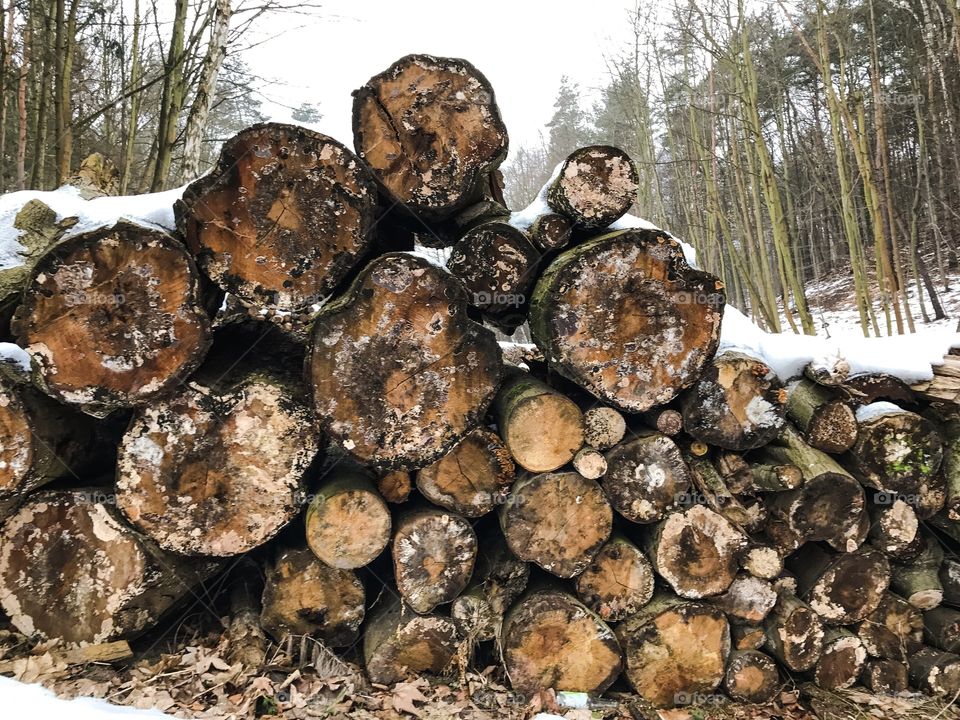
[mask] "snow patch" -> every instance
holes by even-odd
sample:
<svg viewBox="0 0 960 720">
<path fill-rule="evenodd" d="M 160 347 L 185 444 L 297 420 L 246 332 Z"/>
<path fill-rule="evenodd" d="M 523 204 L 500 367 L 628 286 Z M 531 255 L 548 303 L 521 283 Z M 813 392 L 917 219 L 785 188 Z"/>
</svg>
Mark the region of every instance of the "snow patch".
<svg viewBox="0 0 960 720">
<path fill-rule="evenodd" d="M 856 411 L 856 419 L 858 423 L 864 423 L 885 415 L 900 414 L 904 412 L 900 407 L 892 403 L 883 401 L 878 401 L 858 408 Z"/>
<path fill-rule="evenodd" d="M 68 718 L 75 720 L 111 720 L 118 717 L 160 720 L 175 717 L 158 711 L 117 706 L 100 699 L 90 698 L 79 698 L 67 701 L 58 698 L 49 690 L 37 684 L 26 684 L 4 677 L 0 677 L 0 703 L 5 709 L 5 717 Z"/>
<path fill-rule="evenodd" d="M 15 344 L 6 342 L 0 343 L 0 362 L 4 362 L 15 366 L 19 369 L 25 372 L 29 372 L 31 368 L 30 357 L 28 353 L 22 348 Z"/>
</svg>

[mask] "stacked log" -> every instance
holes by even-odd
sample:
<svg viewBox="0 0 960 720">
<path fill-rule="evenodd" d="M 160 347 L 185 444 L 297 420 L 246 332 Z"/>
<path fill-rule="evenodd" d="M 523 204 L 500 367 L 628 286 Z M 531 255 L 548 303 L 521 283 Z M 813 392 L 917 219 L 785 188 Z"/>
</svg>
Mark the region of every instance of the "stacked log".
<svg viewBox="0 0 960 720">
<path fill-rule="evenodd" d="M 577 150 L 564 162 L 530 208 L 512 215 L 503 207 L 495 170 L 506 154 L 507 136 L 488 80 L 466 61 L 414 54 L 374 77 L 354 94 L 354 153 L 331 138 L 292 125 L 258 124 L 226 142 L 214 171 L 190 185 L 176 209 L 181 236 L 124 223 L 65 239 L 58 223 L 22 275 L 12 331 L 34 364 L 29 376 L 0 365 L 0 606 L 16 629 L 34 638 L 74 646 L 134 637 L 165 622 L 163 615 L 232 557 L 253 564 L 224 625 L 251 628 L 252 648 L 301 636 L 360 655 L 371 681 L 390 685 L 420 673 L 448 674 L 483 644 L 516 690 L 606 692 L 619 677 L 655 706 L 685 705 L 722 691 L 738 701 L 766 702 L 793 676 L 833 689 L 860 683 L 878 692 L 955 693 L 960 683 L 960 422 L 949 369 L 916 390 L 894 379 L 808 371 L 796 378 L 778 377 L 765 359 L 719 345 L 725 301 L 722 282 L 687 263 L 682 243 L 665 232 L 617 223 L 636 198 L 637 172 L 625 152 L 601 145 Z M 502 348 L 488 325 L 509 331 L 528 321 L 536 346 Z M 444 267 L 422 252 L 396 251 L 409 241 L 452 249 Z M 223 291 L 235 298 L 210 319 Z"/>
</svg>

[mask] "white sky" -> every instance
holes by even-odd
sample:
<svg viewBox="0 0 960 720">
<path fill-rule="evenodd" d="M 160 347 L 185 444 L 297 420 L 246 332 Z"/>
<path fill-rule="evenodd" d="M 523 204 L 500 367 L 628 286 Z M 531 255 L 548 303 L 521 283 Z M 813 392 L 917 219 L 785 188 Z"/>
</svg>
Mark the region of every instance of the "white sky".
<svg viewBox="0 0 960 720">
<path fill-rule="evenodd" d="M 324 116 L 316 128 L 352 147 L 351 92 L 405 54 L 417 52 L 466 58 L 491 81 L 510 136 L 511 150 L 533 142 L 550 118 L 561 76 L 567 74 L 587 95 L 603 85 L 606 74 L 605 58 L 617 53 L 629 37 L 628 14 L 634 0 L 554 0 L 443 0 L 329 0 L 314 18 L 295 15 L 275 17 L 262 24 L 249 39 L 284 33 L 243 54 L 253 72 L 280 83 L 263 89 L 265 112 L 276 120 L 289 120 L 289 107 L 305 102 L 318 103 Z"/>
</svg>

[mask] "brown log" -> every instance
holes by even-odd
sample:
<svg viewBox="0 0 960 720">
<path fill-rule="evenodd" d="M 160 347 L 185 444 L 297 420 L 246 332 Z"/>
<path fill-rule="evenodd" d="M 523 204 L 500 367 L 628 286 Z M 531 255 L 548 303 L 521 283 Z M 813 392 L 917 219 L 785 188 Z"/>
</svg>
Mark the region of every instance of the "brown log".
<svg viewBox="0 0 960 720">
<path fill-rule="evenodd" d="M 813 671 L 814 682 L 821 688 L 831 690 L 848 688 L 855 684 L 861 676 L 867 660 L 867 654 L 860 639 L 844 628 L 829 628 L 825 635 L 822 653 Z"/>
<path fill-rule="evenodd" d="M 317 557 L 329 566 L 340 569 L 355 569 L 369 564 L 386 548 L 391 536 L 391 518 L 389 509 L 375 488 L 369 476 L 359 468 L 342 462 L 328 473 L 323 484 L 314 492 L 305 516 L 306 538 L 308 546 Z"/>
<path fill-rule="evenodd" d="M 723 613 L 709 604 L 683 601 L 667 592 L 659 592 L 641 612 L 618 624 L 615 631 L 623 648 L 625 665 L 624 673 L 630 684 L 640 696 L 656 706 L 665 707 L 694 702 L 698 695 L 712 692 L 723 681 L 730 648 L 730 626 Z"/>
<path fill-rule="evenodd" d="M 649 410 L 640 414 L 644 422 L 658 431 L 668 436 L 673 437 L 677 435 L 683 431 L 683 416 L 679 411 L 671 408 Z"/>
<path fill-rule="evenodd" d="M 643 523 L 655 522 L 680 505 L 688 496 L 691 491 L 692 476 L 679 448 L 669 437 L 659 434 L 639 434 L 634 438 L 616 446 L 606 453 L 607 471 L 603 479 L 603 487 L 613 507 L 624 517 L 634 522 Z"/>
<path fill-rule="evenodd" d="M 532 334 L 552 368 L 615 408 L 635 414 L 670 401 L 680 390 L 692 384 L 717 348 L 721 315 L 725 300 L 722 285 L 716 277 L 687 267 L 679 242 L 654 231 L 626 230 L 605 235 L 569 249 L 554 260 L 540 278 L 532 294 L 529 317 Z"/>
<path fill-rule="evenodd" d="M 474 643 L 494 640 L 498 637 L 503 619 L 503 614 L 496 611 L 488 598 L 483 591 L 482 585 L 475 585 L 471 584 L 459 595 L 452 602 L 450 606 L 450 617 L 455 623 L 461 636 Z"/>
<path fill-rule="evenodd" d="M 227 640 L 225 658 L 228 663 L 235 664 L 239 663 L 245 667 L 261 667 L 265 662 L 266 653 L 269 642 L 260 621 L 260 606 L 258 594 L 261 585 L 258 568 L 255 564 L 249 563 L 254 571 L 249 575 L 239 572 L 232 579 L 232 585 L 229 589 L 229 610 L 227 622 Z"/>
<path fill-rule="evenodd" d="M 624 416 L 618 411 L 612 408 L 604 406 L 591 407 L 583 413 L 584 440 L 585 444 L 602 451 L 610 449 L 623 439 L 627 429 Z"/>
<path fill-rule="evenodd" d="M 762 627 L 758 627 L 742 625 L 731 625 L 731 637 L 733 650 L 757 650 L 762 649 L 766 641 L 765 631 Z"/>
<path fill-rule="evenodd" d="M 423 467 L 445 455 L 466 433 L 478 426 L 495 394 L 501 372 L 500 352 L 492 333 L 466 318 L 467 297 L 461 285 L 450 275 L 420 258 L 403 254 L 387 254 L 368 265 L 344 296 L 324 308 L 314 321 L 308 370 L 319 423 L 333 440 L 363 462 L 387 469 Z"/>
<path fill-rule="evenodd" d="M 680 404 L 683 415 L 684 430 L 694 437 L 708 444 L 732 450 L 741 451 L 759 447 L 772 441 L 784 426 L 786 407 L 786 391 L 769 367 L 757 359 L 736 352 L 725 352 L 711 361 L 694 384 L 681 395 Z"/>
<path fill-rule="evenodd" d="M 804 546 L 788 560 L 787 566 L 798 580 L 798 593 L 822 619 L 826 625 L 846 625 L 861 621 L 878 607 L 890 584 L 890 566 L 885 556 L 877 550 L 862 550 L 851 553 L 832 553 L 813 543 Z"/>
<path fill-rule="evenodd" d="M 558 174 L 546 192 L 547 203 L 553 211 L 567 217 L 576 226 L 593 230 L 605 228 L 625 214 L 635 201 L 638 184 L 637 170 L 629 156 L 622 150 L 609 146 L 591 146 L 578 149 L 566 158 Z"/>
<path fill-rule="evenodd" d="M 508 135 L 495 101 L 493 88 L 484 76 L 466 60 L 425 55 L 407 55 L 354 91 L 353 116 L 354 145 L 358 154 L 373 171 L 378 181 L 391 198 L 428 220 L 440 220 L 465 207 L 477 198 L 492 172 L 507 156 Z"/>
<path fill-rule="evenodd" d="M 960 656 L 927 646 L 908 656 L 909 677 L 912 685 L 931 694 L 955 698 L 960 692 Z"/>
<path fill-rule="evenodd" d="M 551 472 L 570 462 L 583 444 L 583 415 L 575 403 L 564 395 L 528 374 L 516 369 L 508 369 L 494 404 L 494 410 L 500 435 L 516 462 L 529 472 Z"/>
<path fill-rule="evenodd" d="M 939 579 L 939 571 L 943 556 L 943 550 L 935 538 L 924 536 L 924 550 L 905 564 L 895 562 L 891 564 L 891 590 L 900 595 L 916 608 L 926 611 L 939 606 L 943 599 L 943 588 Z"/>
<path fill-rule="evenodd" d="M 777 602 L 778 596 L 772 587 L 770 582 L 752 576 L 748 574 L 742 574 L 737 576 L 725 592 L 709 600 L 725 613 L 732 623 L 737 624 L 757 625 L 761 624 Z"/>
<path fill-rule="evenodd" d="M 533 220 L 526 230 L 534 245 L 544 252 L 559 250 L 570 244 L 573 228 L 572 222 L 566 216 L 556 213 L 544 213 Z"/>
<path fill-rule="evenodd" d="M 438 605 L 450 602 L 465 589 L 471 577 L 477 553 L 477 537 L 469 522 L 460 515 L 431 507 L 410 510 L 398 518 L 392 545 L 392 556 L 396 585 L 405 603 L 418 613 L 429 613 Z"/>
<path fill-rule="evenodd" d="M 905 661 L 908 655 L 921 647 L 923 638 L 923 617 L 920 611 L 898 595 L 887 592 L 876 609 L 868 615 L 864 619 L 857 627 L 857 633 L 870 656 L 901 661 Z"/>
<path fill-rule="evenodd" d="M 836 454 L 845 452 L 851 448 L 856 440 L 858 429 L 855 414 L 850 404 L 823 387 L 803 377 L 787 386 L 788 391 L 786 409 L 789 418 L 799 430 L 804 441 L 811 446 L 824 452 Z"/>
<path fill-rule="evenodd" d="M 489 222 L 474 228 L 463 235 L 453 246 L 446 264 L 447 269 L 464 284 L 472 306 L 481 312 L 484 318 L 509 335 L 526 320 L 526 310 L 530 292 L 539 273 L 540 255 L 522 231 L 502 222 Z"/>
<path fill-rule="evenodd" d="M 502 530 L 510 548 L 518 558 L 534 563 L 557 576 L 567 578 L 579 575 L 590 563 L 610 536 L 612 527 L 612 510 L 603 491 L 596 482 L 582 477 L 577 473 L 548 473 L 522 478 L 515 483 L 509 499 L 501 508 L 499 517 Z"/>
<path fill-rule="evenodd" d="M 530 591 L 510 609 L 504 621 L 502 635 L 502 652 L 506 671 L 515 690 L 525 693 L 531 693 L 544 689 L 602 694 L 616 679 L 621 671 L 621 649 L 616 637 L 604 621 L 574 597 L 563 591 L 547 587 Z"/>
<path fill-rule="evenodd" d="M 597 449 L 587 446 L 583 446 L 576 454 L 571 462 L 575 470 L 585 478 L 596 480 L 602 477 L 606 474 L 608 468 L 606 459 Z"/>
<path fill-rule="evenodd" d="M 960 607 L 960 562 L 950 558 L 945 558 L 942 563 L 938 576 L 942 586 L 943 597 L 943 601 L 951 605 Z"/>
<path fill-rule="evenodd" d="M 21 633 L 39 640 L 59 640 L 70 647 L 133 637 L 156 625 L 162 614 L 218 569 L 218 563 L 192 560 L 164 553 L 153 542 L 127 527 L 113 510 L 110 488 L 35 493 L 19 510 L 7 518 L 0 530 L 0 606 Z"/>
<path fill-rule="evenodd" d="M 269 566 L 263 593 L 260 620 L 262 627 L 281 645 L 289 635 L 304 635 L 320 639 L 334 647 L 351 645 L 359 636 L 359 628 L 365 613 L 365 594 L 363 586 L 352 571 L 332 568 L 321 561 L 306 547 L 282 551 Z"/>
<path fill-rule="evenodd" d="M 120 222 L 113 226 L 76 236 L 55 245 L 35 264 L 25 286 L 23 300 L 11 324 L 18 343 L 31 355 L 35 382 L 55 399 L 102 417 L 116 409 L 141 406 L 178 386 L 200 364 L 210 345 L 210 320 L 200 304 L 200 279 L 191 257 L 176 239 L 162 231 Z"/>
<path fill-rule="evenodd" d="M 702 505 L 695 505 L 686 510 L 672 513 L 652 528 L 645 538 L 647 554 L 657 572 L 680 597 L 694 599 L 723 594 L 734 580 L 738 566 L 738 558 L 747 545 L 747 537 L 722 516 Z"/>
<path fill-rule="evenodd" d="M 960 649 L 960 611 L 946 607 L 938 607 L 924 613 L 923 617 L 924 631 L 924 639 L 927 644 L 950 652 L 954 652 Z"/>
<path fill-rule="evenodd" d="M 739 702 L 752 703 L 767 703 L 774 699 L 779 691 L 781 684 L 776 663 L 770 656 L 756 650 L 733 650 L 730 655 L 724 678 L 724 689 L 731 699 Z"/>
<path fill-rule="evenodd" d="M 652 598 L 654 590 L 654 573 L 649 560 L 637 546 L 621 535 L 614 535 L 600 550 L 583 572 L 577 577 L 575 586 L 578 597 L 592 610 L 600 615 L 605 621 L 614 622 L 636 613 Z"/>
<path fill-rule="evenodd" d="M 764 622 L 766 633 L 766 649 L 790 670 L 801 672 L 813 669 L 822 654 L 825 632 L 823 624 L 818 614 L 808 605 L 790 593 L 781 592 L 777 603 Z"/>
<path fill-rule="evenodd" d="M 406 502 L 412 490 L 413 486 L 410 473 L 404 469 L 383 472 L 377 480 L 377 488 L 382 497 L 389 503 L 396 504 L 400 504 Z"/>
<path fill-rule="evenodd" d="M 860 680 L 863 685 L 872 692 L 879 695 L 895 695 L 907 691 L 909 682 L 908 675 L 908 667 L 906 663 L 901 661 L 885 659 L 876 659 L 870 658 L 865 664 Z"/>
<path fill-rule="evenodd" d="M 504 501 L 515 478 L 515 466 L 509 452 L 497 434 L 479 427 L 470 433 L 443 458 L 417 472 L 417 487 L 427 500 L 439 506 L 469 517 L 479 517 L 491 511 Z"/>
<path fill-rule="evenodd" d="M 911 386 L 912 391 L 930 402 L 937 402 L 949 404 L 960 405 L 960 356 L 954 355 L 948 355 L 943 358 L 943 363 L 932 367 L 933 376 L 930 380 L 917 383 Z"/>
<path fill-rule="evenodd" d="M 380 603 L 372 608 L 363 632 L 363 654 L 365 666 L 372 682 L 388 685 L 425 673 L 440 674 L 450 663 L 457 649 L 459 639 L 455 623 L 448 618 L 433 614 L 421 615 L 405 606 L 388 591 Z"/>
<path fill-rule="evenodd" d="M 275 536 L 301 510 L 304 476 L 321 447 L 301 383 L 267 372 L 252 370 L 221 384 L 198 378 L 169 399 L 153 403 L 136 413 L 121 443 L 117 463 L 117 504 L 128 520 L 164 548 L 178 553 L 217 556 L 237 555 L 258 546 Z"/>
<path fill-rule="evenodd" d="M 213 171 L 189 185 L 175 207 L 179 226 L 206 275 L 225 291 L 254 306 L 287 311 L 303 310 L 324 302 L 372 250 L 376 210 L 376 185 L 370 172 L 349 149 L 326 135 L 293 125 L 266 123 L 249 127 L 225 142 Z"/>
<path fill-rule="evenodd" d="M 908 560 L 918 554 L 923 548 L 923 539 L 920 529 L 920 522 L 914 509 L 911 505 L 889 493 L 868 490 L 866 494 L 870 521 L 870 529 L 868 535 L 871 544 L 891 557 L 900 560 Z"/>
</svg>

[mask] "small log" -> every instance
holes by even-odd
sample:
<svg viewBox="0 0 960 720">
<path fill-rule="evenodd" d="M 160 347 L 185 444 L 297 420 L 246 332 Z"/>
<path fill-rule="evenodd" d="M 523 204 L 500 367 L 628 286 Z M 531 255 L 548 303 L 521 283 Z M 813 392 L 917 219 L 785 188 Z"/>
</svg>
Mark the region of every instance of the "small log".
<svg viewBox="0 0 960 720">
<path fill-rule="evenodd" d="M 556 258 L 538 280 L 531 299 L 529 321 L 535 343 L 540 347 L 552 368 L 618 410 L 637 413 L 671 401 L 679 391 L 693 383 L 718 346 L 721 315 L 725 301 L 721 282 L 713 276 L 687 267 L 679 242 L 655 231 L 627 230 L 604 235 L 569 249 Z"/>
<path fill-rule="evenodd" d="M 776 697 L 781 685 L 779 674 L 775 661 L 769 656 L 756 650 L 733 650 L 730 655 L 724 678 L 724 689 L 731 699 L 739 702 L 752 703 L 768 703 Z"/>
<path fill-rule="evenodd" d="M 230 578 L 232 582 L 229 591 L 229 610 L 227 618 L 227 638 L 225 658 L 228 663 L 250 668 L 263 667 L 269 642 L 260 621 L 260 606 L 261 578 L 256 565 L 248 562 L 252 567 L 253 572 L 249 574 L 239 572 Z"/>
<path fill-rule="evenodd" d="M 460 636 L 473 642 L 493 641 L 498 637 L 503 619 L 503 614 L 497 612 L 488 598 L 483 591 L 482 585 L 469 585 L 462 593 L 453 600 L 450 606 L 450 617 L 456 623 Z"/>
<path fill-rule="evenodd" d="M 775 606 L 763 622 L 766 633 L 766 649 L 778 660 L 790 670 L 801 672 L 813 669 L 822 654 L 825 632 L 824 626 L 818 614 L 808 605 L 794 595 L 782 591 Z"/>
<path fill-rule="evenodd" d="M 931 694 L 955 698 L 960 692 L 960 656 L 927 646 L 908 656 L 909 679 L 912 685 Z"/>
<path fill-rule="evenodd" d="M 683 430 L 683 416 L 679 411 L 672 408 L 667 408 L 663 409 L 654 409 L 641 413 L 641 417 L 646 424 L 667 436 L 672 437 L 680 434 Z"/>
<path fill-rule="evenodd" d="M 24 289 L 23 301 L 10 325 L 17 341 L 31 356 L 35 383 L 54 398 L 100 418 L 117 409 L 140 406 L 172 390 L 199 366 L 211 343 L 209 318 L 201 306 L 199 274 L 185 248 L 171 234 L 122 222 L 110 227 L 72 237 L 53 246 L 33 267 Z"/>
<path fill-rule="evenodd" d="M 932 367 L 933 376 L 930 380 L 922 381 L 911 386 L 911 390 L 929 402 L 936 402 L 956 405 L 960 405 L 960 356 L 950 354 L 943 357 L 943 363 Z"/>
<path fill-rule="evenodd" d="M 589 409 L 583 413 L 584 440 L 585 444 L 602 451 L 607 450 L 620 443 L 624 437 L 627 428 L 624 416 L 618 411 L 612 408 L 604 406 L 598 406 Z"/>
<path fill-rule="evenodd" d="M 492 333 L 466 318 L 466 292 L 452 276 L 421 258 L 397 253 L 381 256 L 367 266 L 344 296 L 326 306 L 314 320 L 308 369 L 318 419 L 326 434 L 362 462 L 386 469 L 422 467 L 439 459 L 480 423 L 495 394 L 501 372 L 500 352 Z"/>
<path fill-rule="evenodd" d="M 739 353 L 725 352 L 711 361 L 694 384 L 680 396 L 684 430 L 694 437 L 706 443 L 731 450 L 740 451 L 757 448 L 770 442 L 778 435 L 785 422 L 786 392 L 774 373 L 767 365 L 756 359 Z"/>
<path fill-rule="evenodd" d="M 520 559 L 534 563 L 557 576 L 567 578 L 579 575 L 590 563 L 610 537 L 613 517 L 612 510 L 603 491 L 597 483 L 572 472 L 562 473 L 548 473 L 522 478 L 515 483 L 509 499 L 501 508 L 499 518 L 503 533 L 512 552 Z"/>
<path fill-rule="evenodd" d="M 464 637 L 482 641 L 494 640 L 500 637 L 502 622 L 508 608 L 526 589 L 530 573 L 528 564 L 520 560 L 511 552 L 501 533 L 493 531 L 484 535 L 478 551 L 473 578 L 465 591 L 452 602 L 450 613 Z"/>
<path fill-rule="evenodd" d="M 835 454 L 846 452 L 855 444 L 858 429 L 855 414 L 850 404 L 823 387 L 803 377 L 787 386 L 787 400 L 786 409 L 787 415 L 797 428 L 805 442 L 811 446 L 824 452 Z"/>
<path fill-rule="evenodd" d="M 501 118 L 490 82 L 473 66 L 464 60 L 423 55 L 407 55 L 354 91 L 353 114 L 354 145 L 358 154 L 373 171 L 379 183 L 391 198 L 427 220 L 441 220 L 462 209 L 478 198 L 485 185 L 489 184 L 489 175 L 506 158 L 508 141 L 507 130 Z"/>
<path fill-rule="evenodd" d="M 368 476 L 361 469 L 342 463 L 329 473 L 323 485 L 315 492 L 305 515 L 306 539 L 311 551 L 322 561 L 331 567 L 345 570 L 362 567 L 370 563 L 386 548 L 391 536 L 391 520 L 390 511 Z"/>
<path fill-rule="evenodd" d="M 416 485 L 426 499 L 439 506 L 472 518 L 484 515 L 503 503 L 515 478 L 515 466 L 509 452 L 497 434 L 479 427 L 470 433 L 443 458 L 417 472 Z"/>
<path fill-rule="evenodd" d="M 900 661 L 905 661 L 908 655 L 921 647 L 923 639 L 923 616 L 919 610 L 898 595 L 888 592 L 883 597 L 877 608 L 863 619 L 857 627 L 857 632 L 869 656 Z"/>
<path fill-rule="evenodd" d="M 527 232 L 534 245 L 544 252 L 559 250 L 570 244 L 573 228 L 572 222 L 566 216 L 556 213 L 544 213 L 533 220 L 529 226 Z"/>
<path fill-rule="evenodd" d="M 472 306 L 481 312 L 484 318 L 507 334 L 512 334 L 514 330 L 525 322 L 528 297 L 539 272 L 540 254 L 521 231 L 505 223 L 493 222 L 480 225 L 467 232 L 453 246 L 446 264 L 447 269 L 464 284 Z"/>
<path fill-rule="evenodd" d="M 110 489 L 91 489 L 37 493 L 5 521 L 0 532 L 0 606 L 18 631 L 38 640 L 60 640 L 67 648 L 132 638 L 156 624 L 164 612 L 219 568 L 219 563 L 193 560 L 163 553 L 152 541 L 127 527 L 113 509 Z"/>
<path fill-rule="evenodd" d="M 909 686 L 908 667 L 905 662 L 895 660 L 871 658 L 866 661 L 860 680 L 863 685 L 872 692 L 879 695 L 896 695 L 907 691 Z"/>
<path fill-rule="evenodd" d="M 943 550 L 935 538 L 925 537 L 925 545 L 922 552 L 905 564 L 891 563 L 891 590 L 904 598 L 912 605 L 921 610 L 930 610 L 940 605 L 943 599 L 943 588 L 939 579 L 939 571 L 943 558 Z"/>
<path fill-rule="evenodd" d="M 771 464 L 755 463 L 750 466 L 748 491 L 753 493 L 764 492 L 779 492 L 796 489 L 804 483 L 803 473 L 796 465 L 788 464 Z"/>
<path fill-rule="evenodd" d="M 547 191 L 546 200 L 552 210 L 570 219 L 576 227 L 595 230 L 605 228 L 625 214 L 635 201 L 638 184 L 637 170 L 629 156 L 622 150 L 609 146 L 591 146 L 578 149 L 568 156 Z"/>
<path fill-rule="evenodd" d="M 382 602 L 371 610 L 363 632 L 363 657 L 368 676 L 372 682 L 387 686 L 424 673 L 439 674 L 449 665 L 457 650 L 459 638 L 455 623 L 448 618 L 433 614 L 423 615 L 414 612 L 389 593 L 385 593 Z"/>
<path fill-rule="evenodd" d="M 413 484 L 410 473 L 404 469 L 383 472 L 377 480 L 377 488 L 383 499 L 392 504 L 401 504 L 406 502 L 413 488 Z"/>
<path fill-rule="evenodd" d="M 669 437 L 659 434 L 640 434 L 635 438 L 614 447 L 606 453 L 607 471 L 601 483 L 612 505 L 622 516 L 634 522 L 649 523 L 658 521 L 670 511 L 679 507 L 691 491 L 692 476 L 680 450 Z"/>
<path fill-rule="evenodd" d="M 860 639 L 844 628 L 829 628 L 825 635 L 822 653 L 813 671 L 813 679 L 818 687 L 827 690 L 845 689 L 855 684 L 861 676 L 867 660 L 867 654 Z"/>
<path fill-rule="evenodd" d="M 722 594 L 734 580 L 738 566 L 738 558 L 747 545 L 747 537 L 722 516 L 702 505 L 695 505 L 686 510 L 669 514 L 666 519 L 651 528 L 645 539 L 647 554 L 657 572 L 680 597 L 693 599 Z"/>
<path fill-rule="evenodd" d="M 868 535 L 871 544 L 892 558 L 905 561 L 917 555 L 923 548 L 923 538 L 920 531 L 920 522 L 915 511 L 911 505 L 889 493 L 871 491 L 866 494 L 868 502 L 868 511 L 870 519 L 870 529 Z"/>
<path fill-rule="evenodd" d="M 178 553 L 217 556 L 239 555 L 268 541 L 299 513 L 302 504 L 303 478 L 320 449 L 320 439 L 314 431 L 312 413 L 304 401 L 302 384 L 268 372 L 252 371 L 222 384 L 198 379 L 167 400 L 152 403 L 134 416 L 119 448 L 117 466 L 117 501 L 119 509 L 136 528 L 153 538 L 161 547 Z"/>
<path fill-rule="evenodd" d="M 730 626 L 722 612 L 709 604 L 684 601 L 662 590 L 642 611 L 618 624 L 615 631 L 623 648 L 625 665 L 624 673 L 631 686 L 644 699 L 658 707 L 666 707 L 693 702 L 697 695 L 712 692 L 723 681 L 730 650 Z"/>
<path fill-rule="evenodd" d="M 571 462 L 575 470 L 580 474 L 586 478 L 595 480 L 603 477 L 606 473 L 608 468 L 606 459 L 597 449 L 587 446 L 583 446 L 577 453 Z"/>
<path fill-rule="evenodd" d="M 942 563 L 938 576 L 942 586 L 943 596 L 943 601 L 951 605 L 960 607 L 960 562 L 950 558 L 945 558 Z"/>
<path fill-rule="evenodd" d="M 359 628 L 365 613 L 365 590 L 353 571 L 333 568 L 321 562 L 307 547 L 282 551 L 269 567 L 263 592 L 260 620 L 262 626 L 280 645 L 290 635 L 303 635 L 317 638 L 334 647 L 351 645 L 359 636 Z"/>
<path fill-rule="evenodd" d="M 797 579 L 799 596 L 805 599 L 826 625 L 846 625 L 861 621 L 878 607 L 889 586 L 891 574 L 890 566 L 885 556 L 877 550 L 862 550 L 851 553 L 831 553 L 814 544 L 807 544 L 788 559 L 787 566 Z"/>
<path fill-rule="evenodd" d="M 620 674 L 622 661 L 620 644 L 614 634 L 602 619 L 574 597 L 561 590 L 544 588 L 529 592 L 510 609 L 504 621 L 502 635 L 502 655 L 506 671 L 514 689 L 525 694 L 547 689 L 601 694 L 608 688 Z"/>
<path fill-rule="evenodd" d="M 223 290 L 253 306 L 298 312 L 323 303 L 373 249 L 373 230 L 376 220 L 376 186 L 372 174 L 349 149 L 330 137 L 299 126 L 263 122 L 246 129 L 224 142 L 214 170 L 189 185 L 175 205 L 178 225 L 204 272 Z"/>
<path fill-rule="evenodd" d="M 637 546 L 621 535 L 614 535 L 600 550 L 583 572 L 577 577 L 575 586 L 578 597 L 593 611 L 606 621 L 614 622 L 636 613 L 652 598 L 654 590 L 654 573 L 649 560 Z"/>
<path fill-rule="evenodd" d="M 733 624 L 760 625 L 776 604 L 778 597 L 777 593 L 773 589 L 770 582 L 746 574 L 742 574 L 737 576 L 725 592 L 709 600 L 725 613 Z"/>
<path fill-rule="evenodd" d="M 946 607 L 938 607 L 924 613 L 923 617 L 924 629 L 924 639 L 927 644 L 949 652 L 954 652 L 960 648 L 960 611 Z"/>
<path fill-rule="evenodd" d="M 720 450 L 714 454 L 712 461 L 716 470 L 722 479 L 726 487 L 734 494 L 742 494 L 750 491 L 752 484 L 751 467 L 742 454 L 729 451 Z"/>
<path fill-rule="evenodd" d="M 394 574 L 397 587 L 406 604 L 418 613 L 429 613 L 438 605 L 450 602 L 465 589 L 471 577 L 477 553 L 477 537 L 469 522 L 460 515 L 430 507 L 405 512 L 397 521 L 392 546 Z"/>
<path fill-rule="evenodd" d="M 740 566 L 751 575 L 764 580 L 774 580 L 783 572 L 783 556 L 774 546 L 752 540 L 740 557 Z"/>
<path fill-rule="evenodd" d="M 763 506 L 758 503 L 750 505 L 744 503 L 730 491 L 712 463 L 706 458 L 699 458 L 688 455 L 685 459 L 690 470 L 695 490 L 706 505 L 735 525 L 748 529 L 752 529 L 762 524 L 762 520 L 765 516 Z"/>
<path fill-rule="evenodd" d="M 730 625 L 732 646 L 734 650 L 758 650 L 762 649 L 766 641 L 765 631 L 762 627 L 758 627 L 742 625 Z"/>
</svg>

